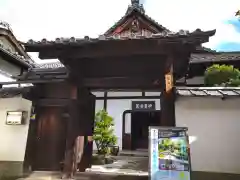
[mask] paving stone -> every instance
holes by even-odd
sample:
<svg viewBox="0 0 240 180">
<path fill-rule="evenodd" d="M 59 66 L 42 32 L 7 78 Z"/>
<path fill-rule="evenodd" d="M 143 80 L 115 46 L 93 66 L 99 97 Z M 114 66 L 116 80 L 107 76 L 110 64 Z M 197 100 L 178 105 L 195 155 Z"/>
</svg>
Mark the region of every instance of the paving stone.
<svg viewBox="0 0 240 180">
<path fill-rule="evenodd" d="M 80 172 L 76 174 L 75 179 L 78 180 L 114 180 L 147 180 L 148 178 L 148 157 L 118 157 L 120 158 L 113 163 L 114 164 L 98 165 L 94 165 L 89 170 L 88 168 L 86 172 Z M 34 172 L 34 173 L 29 176 L 30 177 L 18 179 L 19 180 L 59 180 L 61 176 L 61 172 Z"/>
</svg>

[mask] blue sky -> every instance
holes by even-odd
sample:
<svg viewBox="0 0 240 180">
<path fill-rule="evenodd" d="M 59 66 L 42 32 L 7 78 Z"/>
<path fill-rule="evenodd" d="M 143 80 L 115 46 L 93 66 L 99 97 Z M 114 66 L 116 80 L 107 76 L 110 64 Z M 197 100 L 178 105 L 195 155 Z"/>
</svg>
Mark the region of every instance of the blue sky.
<svg viewBox="0 0 240 180">
<path fill-rule="evenodd" d="M 0 19 L 6 21 L 11 24 L 13 30 L 18 39 L 22 41 L 26 41 L 30 39 L 39 40 L 46 38 L 51 40 L 57 37 L 82 37 L 86 35 L 92 37 L 96 37 L 104 32 L 123 16 L 131 0 L 45 0 L 0 0 Z M 144 5 L 147 14 L 164 26 L 173 31 L 177 31 L 183 29 L 192 31 L 198 28 L 205 30 L 209 30 L 216 29 L 217 31 L 215 36 L 211 38 L 209 43 L 204 44 L 204 46 L 218 50 L 240 50 L 240 23 L 234 16 L 235 12 L 240 8 L 240 0 L 219 1 L 215 0 L 146 0 Z"/>
<path fill-rule="evenodd" d="M 237 41 L 223 41 L 219 43 L 215 48 L 216 50 L 221 51 L 240 51 L 240 41 L 236 42 Z M 224 24 L 231 26 L 231 27 L 235 34 L 236 34 L 240 35 L 240 19 L 235 17 L 225 21 Z"/>
</svg>

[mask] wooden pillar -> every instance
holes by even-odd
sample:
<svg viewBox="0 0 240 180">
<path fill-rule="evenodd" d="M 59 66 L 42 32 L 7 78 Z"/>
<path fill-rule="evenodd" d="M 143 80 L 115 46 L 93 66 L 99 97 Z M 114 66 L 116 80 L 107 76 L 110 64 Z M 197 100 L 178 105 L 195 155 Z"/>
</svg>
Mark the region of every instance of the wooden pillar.
<svg viewBox="0 0 240 180">
<path fill-rule="evenodd" d="M 70 177 L 72 172 L 73 172 L 74 154 L 74 149 L 75 143 L 79 133 L 79 126 L 78 122 L 79 116 L 79 111 L 78 107 L 79 105 L 77 99 L 77 88 L 76 86 L 72 86 L 70 90 L 70 100 L 68 106 L 69 120 L 68 118 L 67 130 L 66 145 L 65 156 L 63 172 L 64 173 L 63 177 L 65 178 L 69 178 Z"/>
<path fill-rule="evenodd" d="M 95 109 L 95 96 L 89 91 L 85 89 L 79 89 L 78 96 L 79 101 L 80 103 L 80 107 L 79 111 L 81 115 L 79 120 L 80 120 L 80 129 L 81 136 L 84 136 L 84 148 L 82 157 L 81 161 L 78 166 L 80 172 L 81 171 L 85 171 L 85 169 L 91 167 L 92 155 L 93 147 L 93 143 L 92 139 L 94 127 Z"/>
<path fill-rule="evenodd" d="M 80 170 L 78 171 L 85 171 L 87 167 L 91 167 L 92 155 L 92 151 L 93 145 L 92 138 L 94 126 L 95 108 L 95 96 L 91 94 L 89 90 L 79 87 L 73 87 L 71 95 L 72 102 L 69 105 L 69 116 L 70 116 L 68 124 L 68 131 L 67 140 L 66 153 L 64 169 L 65 175 L 69 176 L 73 172 L 74 166 Z M 81 155 L 79 163 L 76 159 L 78 155 Z"/>
<path fill-rule="evenodd" d="M 175 91 L 174 82 L 175 82 L 173 74 L 173 56 L 169 56 L 167 60 L 166 67 L 165 76 L 161 79 L 163 80 L 165 85 L 162 91 L 160 100 L 161 114 L 160 125 L 163 126 L 175 126 Z"/>
</svg>

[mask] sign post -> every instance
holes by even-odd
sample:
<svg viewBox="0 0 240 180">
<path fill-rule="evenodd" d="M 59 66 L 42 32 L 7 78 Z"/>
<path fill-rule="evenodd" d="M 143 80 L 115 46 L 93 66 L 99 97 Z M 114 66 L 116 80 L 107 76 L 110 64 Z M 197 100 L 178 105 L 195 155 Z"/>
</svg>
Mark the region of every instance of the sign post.
<svg viewBox="0 0 240 180">
<path fill-rule="evenodd" d="M 149 154 L 150 160 L 149 164 L 150 166 L 150 170 L 149 174 L 151 180 L 157 180 L 161 179 L 172 180 L 190 180 L 190 175 L 191 167 L 190 160 L 189 145 L 187 132 L 187 128 L 173 127 L 149 127 Z"/>
</svg>

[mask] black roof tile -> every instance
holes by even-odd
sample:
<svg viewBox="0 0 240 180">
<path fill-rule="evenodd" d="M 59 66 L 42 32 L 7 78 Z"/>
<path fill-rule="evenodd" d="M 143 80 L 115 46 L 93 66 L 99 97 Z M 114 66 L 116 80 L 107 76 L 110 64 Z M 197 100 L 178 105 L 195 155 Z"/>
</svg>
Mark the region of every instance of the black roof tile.
<svg viewBox="0 0 240 180">
<path fill-rule="evenodd" d="M 4 47 L 1 43 L 0 45 L 0 53 L 4 53 L 3 54 L 8 56 L 12 58 L 15 61 L 25 66 L 26 67 L 31 68 L 29 67 L 34 67 L 34 64 L 32 60 L 26 59 L 26 58 L 22 56 L 17 53 L 14 53 L 12 52 L 8 49 L 4 48 Z"/>
<path fill-rule="evenodd" d="M 53 63 L 46 63 L 36 64 L 36 68 L 49 69 L 61 68 L 65 66 L 60 62 L 55 62 Z"/>
<path fill-rule="evenodd" d="M 191 58 L 190 63 L 198 63 L 211 62 L 215 63 L 214 62 L 218 63 L 218 62 L 235 61 L 240 60 L 240 52 L 221 52 L 213 54 L 205 53 L 201 53 L 197 54 L 195 53 L 191 55 Z"/>
<path fill-rule="evenodd" d="M 22 45 L 22 43 L 17 40 L 16 37 L 15 37 L 10 25 L 6 22 L 2 21 L 0 21 L 0 25 L 1 35 L 5 36 L 15 45 L 18 50 L 20 54 L 19 54 L 16 52 L 11 52 L 11 50 L 6 47 L 5 46 L 5 45 L 0 42 L 0 44 L 1 48 L 7 51 L 8 51 L 8 53 L 13 55 L 18 59 L 16 60 L 23 59 L 28 63 L 31 64 L 35 63 L 34 62 L 30 57 L 25 51 Z"/>
<path fill-rule="evenodd" d="M 40 41 L 29 40 L 27 43 L 23 43 L 23 44 L 26 48 L 29 47 L 37 47 L 44 46 L 44 47 L 56 45 L 71 45 L 76 46 L 85 44 L 96 43 L 102 41 L 118 41 L 147 39 L 170 40 L 169 41 L 174 40 L 172 41 L 179 39 L 185 40 L 185 38 L 190 38 L 194 37 L 199 38 L 205 36 L 207 37 L 212 36 L 215 34 L 216 30 L 206 31 L 201 31 L 201 29 L 196 29 L 195 31 L 191 32 L 184 30 L 180 30 L 180 31 L 176 33 L 170 32 L 164 32 L 156 34 L 152 34 L 152 35 L 147 37 L 142 35 L 138 36 L 132 35 L 134 36 L 124 38 L 119 36 L 112 36 L 108 37 L 108 36 L 101 35 L 97 38 L 91 38 L 87 36 L 83 38 L 73 38 L 75 37 L 67 38 L 56 38 L 56 39 L 52 41 L 45 39 L 45 38 Z"/>
<path fill-rule="evenodd" d="M 240 87 L 177 87 L 176 90 L 177 95 L 182 96 L 199 97 L 218 97 L 222 98 L 231 97 L 240 97 Z"/>
</svg>

